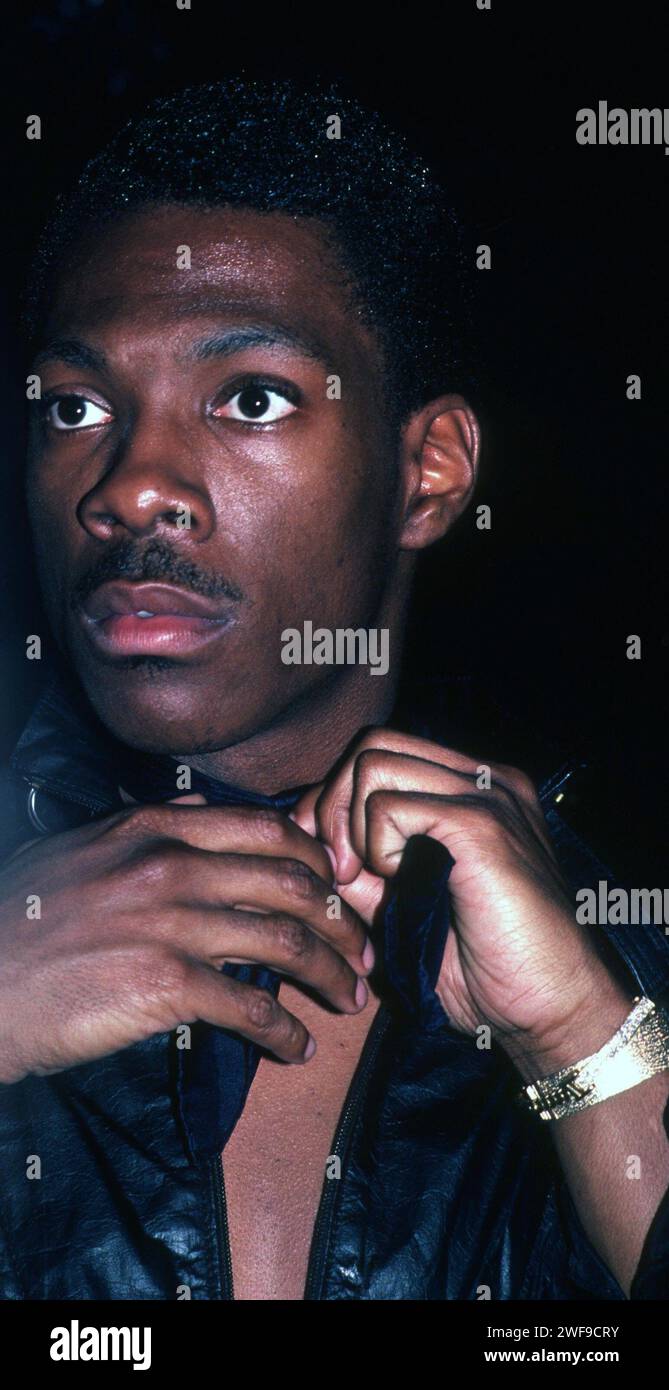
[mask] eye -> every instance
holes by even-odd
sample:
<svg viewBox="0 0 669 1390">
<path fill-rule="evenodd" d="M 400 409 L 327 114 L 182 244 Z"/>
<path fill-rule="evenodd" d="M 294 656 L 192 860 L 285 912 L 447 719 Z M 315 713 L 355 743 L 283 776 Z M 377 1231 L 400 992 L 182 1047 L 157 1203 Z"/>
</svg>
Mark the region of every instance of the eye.
<svg viewBox="0 0 669 1390">
<path fill-rule="evenodd" d="M 82 396 L 72 394 L 57 397 L 47 404 L 45 415 L 47 422 L 54 428 L 61 431 L 71 431 L 109 422 L 112 417 L 109 411 L 91 400 Z"/>
<path fill-rule="evenodd" d="M 259 382 L 253 382 L 245 385 L 230 395 L 226 401 L 213 412 L 215 416 L 261 424 L 272 423 L 289 415 L 295 411 L 297 405 L 291 401 L 286 393 Z"/>
</svg>

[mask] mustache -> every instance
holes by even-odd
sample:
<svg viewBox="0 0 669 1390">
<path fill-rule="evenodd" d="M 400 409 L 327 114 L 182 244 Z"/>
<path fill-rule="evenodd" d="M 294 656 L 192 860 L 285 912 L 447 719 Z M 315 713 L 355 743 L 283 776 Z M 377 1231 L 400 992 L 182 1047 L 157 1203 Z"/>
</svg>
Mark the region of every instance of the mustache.
<svg viewBox="0 0 669 1390">
<path fill-rule="evenodd" d="M 207 598 L 223 598 L 238 602 L 245 597 L 240 589 L 223 576 L 205 572 L 192 562 L 177 554 L 162 540 L 153 540 L 143 545 L 131 540 L 125 540 L 110 548 L 75 582 L 71 598 L 71 607 L 76 610 L 102 584 L 111 580 L 123 579 L 129 582 L 160 582 L 173 584 Z"/>
</svg>

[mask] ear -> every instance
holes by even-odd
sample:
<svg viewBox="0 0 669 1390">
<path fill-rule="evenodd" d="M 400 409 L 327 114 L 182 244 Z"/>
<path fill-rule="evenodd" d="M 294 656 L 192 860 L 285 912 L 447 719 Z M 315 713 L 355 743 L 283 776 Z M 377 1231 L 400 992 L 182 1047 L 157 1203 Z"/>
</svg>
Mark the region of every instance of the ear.
<svg viewBox="0 0 669 1390">
<path fill-rule="evenodd" d="M 425 548 L 441 538 L 468 505 L 476 482 L 480 443 L 480 431 L 477 419 L 463 398 L 457 395 L 444 395 L 412 415 L 404 429 L 400 449 L 404 491 L 404 514 L 399 543 L 401 549 L 411 550 Z"/>
</svg>

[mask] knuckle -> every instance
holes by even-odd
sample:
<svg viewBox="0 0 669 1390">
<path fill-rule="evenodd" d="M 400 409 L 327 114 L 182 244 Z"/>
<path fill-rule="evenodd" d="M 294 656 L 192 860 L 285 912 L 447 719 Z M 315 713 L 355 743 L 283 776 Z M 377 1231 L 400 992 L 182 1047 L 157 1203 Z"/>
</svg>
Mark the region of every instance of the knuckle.
<svg viewBox="0 0 669 1390">
<path fill-rule="evenodd" d="M 180 998 L 185 993 L 192 983 L 192 967 L 186 957 L 172 950 L 165 948 L 152 952 L 151 963 L 151 970 L 154 989 L 172 999 Z"/>
<path fill-rule="evenodd" d="M 388 732 L 382 727 L 371 727 L 365 734 L 361 740 L 359 746 L 360 754 L 371 752 L 378 750 L 384 750 L 388 745 Z"/>
<path fill-rule="evenodd" d="M 373 772 L 374 768 L 378 761 L 380 751 L 377 745 L 364 748 L 359 754 L 356 760 L 356 775 L 360 778 L 364 778 Z"/>
<path fill-rule="evenodd" d="M 300 900 L 307 902 L 314 899 L 318 890 L 317 877 L 314 871 L 305 863 L 296 859 L 286 859 L 281 862 L 279 873 L 282 887 L 287 894 Z"/>
<path fill-rule="evenodd" d="M 383 788 L 370 791 L 366 801 L 366 815 L 370 821 L 375 822 L 384 818 L 388 815 L 394 804 L 395 800 L 393 793 Z"/>
<path fill-rule="evenodd" d="M 298 958 L 309 953 L 313 943 L 313 937 L 306 926 L 295 919 L 288 916 L 280 916 L 276 921 L 276 928 L 279 944 L 287 956 Z"/>
<path fill-rule="evenodd" d="M 278 1007 L 273 997 L 265 990 L 250 988 L 246 1001 L 246 1008 L 248 1020 L 254 1029 L 261 1033 L 268 1033 L 275 1025 L 278 1013 Z"/>
<path fill-rule="evenodd" d="M 515 795 L 529 799 L 535 799 L 537 795 L 536 787 L 531 777 L 522 770 L 514 767 L 503 768 L 503 774 L 507 782 L 511 787 Z"/>
<path fill-rule="evenodd" d="M 152 877 L 162 879 L 174 868 L 177 855 L 174 846 L 159 840 L 150 843 L 143 851 L 139 863 L 142 871 Z"/>
<path fill-rule="evenodd" d="M 136 862 L 136 874 L 144 885 L 166 886 L 176 881 L 183 881 L 186 869 L 187 853 L 186 849 L 179 841 L 168 841 L 156 839 L 148 844 L 142 851 Z"/>
<path fill-rule="evenodd" d="M 147 833 L 143 825 L 138 824 L 136 817 L 136 808 L 125 807 L 113 813 L 106 822 L 106 832 L 115 840 L 120 840 L 122 849 L 129 841 L 131 845 L 136 841 L 141 840 Z"/>
<path fill-rule="evenodd" d="M 139 835 L 144 834 L 155 833 L 163 818 L 161 814 L 163 810 L 162 806 L 142 804 L 128 808 L 122 815 L 125 824 L 131 831 Z"/>
<path fill-rule="evenodd" d="M 523 772 L 520 774 L 521 782 L 520 790 L 522 795 L 527 799 L 535 802 L 539 800 L 538 791 L 536 784 L 530 776 Z"/>
</svg>

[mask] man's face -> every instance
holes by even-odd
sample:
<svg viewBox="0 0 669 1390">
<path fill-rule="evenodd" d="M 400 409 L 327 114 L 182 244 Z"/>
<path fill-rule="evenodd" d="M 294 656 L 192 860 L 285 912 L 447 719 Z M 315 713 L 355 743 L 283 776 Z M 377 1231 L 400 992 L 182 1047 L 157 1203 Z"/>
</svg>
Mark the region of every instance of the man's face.
<svg viewBox="0 0 669 1390">
<path fill-rule="evenodd" d="M 227 746 L 267 727 L 310 687 L 332 678 L 333 667 L 284 665 L 281 632 L 309 620 L 327 629 L 373 624 L 391 574 L 398 521 L 398 488 L 385 419 L 379 352 L 373 334 L 357 318 L 318 225 L 283 214 L 264 215 L 247 210 L 164 207 L 130 215 L 84 246 L 58 280 L 35 369 L 41 376 L 40 416 L 31 430 L 28 496 L 41 581 L 50 622 L 101 719 L 119 738 L 134 746 L 160 752 L 204 752 Z"/>
</svg>

